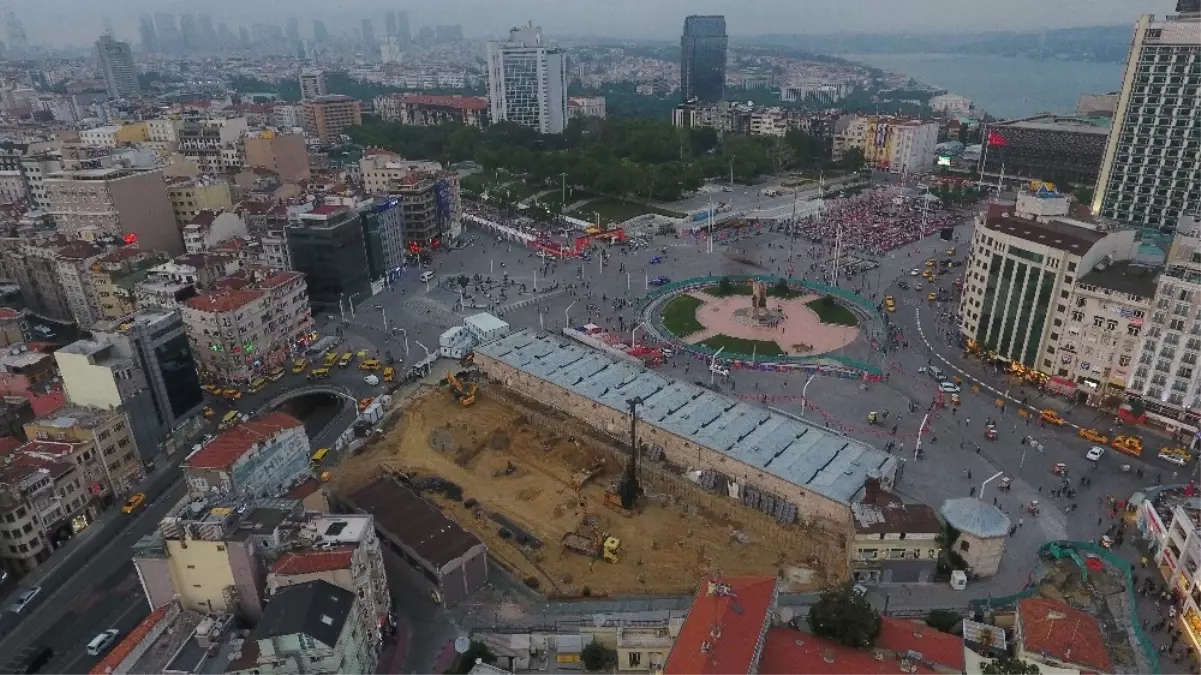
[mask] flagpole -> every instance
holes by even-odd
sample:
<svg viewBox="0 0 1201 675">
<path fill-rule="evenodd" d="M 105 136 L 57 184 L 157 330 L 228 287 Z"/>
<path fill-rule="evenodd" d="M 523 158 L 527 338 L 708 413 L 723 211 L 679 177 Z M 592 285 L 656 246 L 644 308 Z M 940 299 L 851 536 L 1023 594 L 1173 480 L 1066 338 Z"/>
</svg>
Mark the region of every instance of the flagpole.
<svg viewBox="0 0 1201 675">
<path fill-rule="evenodd" d="M 988 148 L 991 144 L 989 142 L 989 132 L 987 126 L 985 126 L 982 132 L 982 151 L 980 160 L 978 160 L 979 183 L 981 187 L 984 185 L 984 173 L 986 165 L 986 159 Z"/>
</svg>

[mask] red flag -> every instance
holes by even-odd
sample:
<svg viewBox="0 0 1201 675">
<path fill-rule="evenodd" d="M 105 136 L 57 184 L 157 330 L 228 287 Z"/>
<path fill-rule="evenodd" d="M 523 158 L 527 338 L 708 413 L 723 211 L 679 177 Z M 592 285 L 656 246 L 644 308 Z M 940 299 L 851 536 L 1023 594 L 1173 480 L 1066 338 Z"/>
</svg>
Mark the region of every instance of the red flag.
<svg viewBox="0 0 1201 675">
<path fill-rule="evenodd" d="M 990 131 L 988 134 L 987 143 L 990 146 L 1006 146 L 1006 139 L 998 133 L 994 131 Z"/>
</svg>

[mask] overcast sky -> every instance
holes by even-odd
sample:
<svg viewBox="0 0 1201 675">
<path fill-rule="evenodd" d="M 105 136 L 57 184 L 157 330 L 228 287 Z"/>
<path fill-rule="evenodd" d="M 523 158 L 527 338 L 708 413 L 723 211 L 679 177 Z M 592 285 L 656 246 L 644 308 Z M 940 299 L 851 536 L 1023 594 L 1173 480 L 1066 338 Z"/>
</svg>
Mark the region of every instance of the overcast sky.
<svg viewBox="0 0 1201 675">
<path fill-rule="evenodd" d="M 422 25 L 459 23 L 470 38 L 500 33 L 531 18 L 551 35 L 590 35 L 639 38 L 673 38 L 679 35 L 686 14 L 725 14 L 730 35 L 754 35 L 767 33 L 904 32 L 932 32 L 952 30 L 1029 30 L 1045 28 L 1131 23 L 1142 13 L 1164 14 L 1174 10 L 1174 0 L 441 0 L 189 0 L 0 0 L 23 21 L 31 42 L 55 44 L 91 42 L 103 29 L 102 21 L 107 16 L 120 38 L 135 39 L 138 12 L 206 12 L 232 26 L 257 22 L 284 23 L 290 16 L 300 20 L 302 35 L 311 35 L 312 18 L 324 19 L 334 33 L 355 26 L 363 18 L 373 18 L 380 34 L 385 10 L 408 10 L 413 33 Z"/>
</svg>

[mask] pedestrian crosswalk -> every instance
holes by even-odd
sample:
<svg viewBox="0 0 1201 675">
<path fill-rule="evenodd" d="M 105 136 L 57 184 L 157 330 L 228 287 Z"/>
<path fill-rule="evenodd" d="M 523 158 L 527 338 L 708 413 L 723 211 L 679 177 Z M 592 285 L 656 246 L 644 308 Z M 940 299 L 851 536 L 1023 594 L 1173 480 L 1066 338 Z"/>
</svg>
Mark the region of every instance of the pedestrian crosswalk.
<svg viewBox="0 0 1201 675">
<path fill-rule="evenodd" d="M 556 289 L 536 296 L 516 301 L 496 308 L 494 312 L 497 316 L 502 316 L 510 312 L 532 305 L 536 304 L 550 297 L 556 296 L 563 293 L 563 289 Z"/>
<path fill-rule="evenodd" d="M 448 309 L 443 305 L 432 299 L 424 297 L 413 297 L 401 301 L 398 306 L 403 312 L 410 315 L 418 322 L 429 323 L 444 328 L 448 328 L 462 324 L 463 316 Z"/>
</svg>

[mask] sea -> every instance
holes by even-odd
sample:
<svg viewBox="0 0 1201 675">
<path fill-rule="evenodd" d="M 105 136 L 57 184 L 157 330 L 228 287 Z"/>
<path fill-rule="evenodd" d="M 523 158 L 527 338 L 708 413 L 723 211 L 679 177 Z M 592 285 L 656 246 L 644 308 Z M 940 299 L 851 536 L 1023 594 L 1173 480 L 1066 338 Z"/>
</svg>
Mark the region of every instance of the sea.
<svg viewBox="0 0 1201 675">
<path fill-rule="evenodd" d="M 872 54 L 866 55 L 838 54 L 843 58 L 892 72 L 902 73 L 921 83 L 937 87 L 970 99 L 978 109 L 1002 119 L 1024 117 L 1043 112 L 1069 113 L 1074 112 L 1079 95 L 1119 91 L 1125 64 L 1036 59 L 1024 57 L 983 56 L 952 54 Z"/>
</svg>

